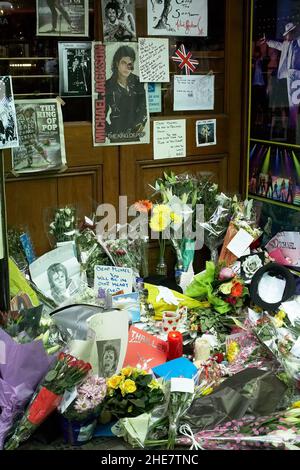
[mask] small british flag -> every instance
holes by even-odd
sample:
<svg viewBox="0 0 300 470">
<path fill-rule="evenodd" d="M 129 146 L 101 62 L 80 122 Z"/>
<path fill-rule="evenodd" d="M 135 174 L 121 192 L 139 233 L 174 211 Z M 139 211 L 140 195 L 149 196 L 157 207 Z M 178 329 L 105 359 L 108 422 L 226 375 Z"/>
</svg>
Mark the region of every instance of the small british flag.
<svg viewBox="0 0 300 470">
<path fill-rule="evenodd" d="M 186 75 L 190 75 L 191 72 L 195 72 L 196 68 L 199 64 L 198 60 L 192 59 L 192 53 L 186 51 L 184 44 L 180 44 L 182 45 L 176 50 L 175 55 L 171 57 L 173 61 L 178 63 L 178 65 L 181 70 L 185 67 L 185 71 Z"/>
</svg>

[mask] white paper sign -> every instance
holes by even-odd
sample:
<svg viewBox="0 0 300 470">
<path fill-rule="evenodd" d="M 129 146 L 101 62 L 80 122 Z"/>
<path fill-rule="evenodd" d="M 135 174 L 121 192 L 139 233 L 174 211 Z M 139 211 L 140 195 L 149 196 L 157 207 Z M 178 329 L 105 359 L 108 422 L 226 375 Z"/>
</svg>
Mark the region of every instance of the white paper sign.
<svg viewBox="0 0 300 470">
<path fill-rule="evenodd" d="M 171 378 L 171 392 L 181 392 L 194 394 L 194 381 L 193 379 L 183 378 Z"/>
<path fill-rule="evenodd" d="M 148 34 L 156 36 L 207 36 L 207 19 L 208 15 L 207 10 L 207 0 L 147 0 Z"/>
<path fill-rule="evenodd" d="M 188 76 L 182 75 L 174 75 L 174 111 L 195 110 L 214 110 L 214 75 L 192 75 Z"/>
<path fill-rule="evenodd" d="M 169 69 L 169 39 L 153 38 L 139 38 L 139 60 L 140 82 L 170 82 Z"/>
<path fill-rule="evenodd" d="M 100 288 L 105 290 L 113 294 L 122 290 L 124 294 L 131 293 L 132 291 L 133 277 L 133 273 L 131 268 L 111 266 L 104 266 L 97 265 L 95 268 L 95 278 L 94 285 L 96 296 Z"/>
<path fill-rule="evenodd" d="M 154 159 L 175 158 L 182 158 L 186 156 L 186 119 L 180 120 L 154 121 L 154 129 L 153 133 L 154 147 Z"/>
<path fill-rule="evenodd" d="M 232 239 L 227 246 L 227 249 L 232 253 L 238 258 L 239 258 L 244 254 L 246 250 L 251 244 L 254 240 L 254 239 L 248 232 L 243 229 L 240 229 L 237 233 Z"/>
</svg>

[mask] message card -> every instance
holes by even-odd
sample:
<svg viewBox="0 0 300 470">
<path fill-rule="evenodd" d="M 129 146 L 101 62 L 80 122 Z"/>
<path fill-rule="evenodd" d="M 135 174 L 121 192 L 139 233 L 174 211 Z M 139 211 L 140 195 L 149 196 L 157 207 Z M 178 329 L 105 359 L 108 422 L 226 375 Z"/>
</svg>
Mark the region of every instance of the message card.
<svg viewBox="0 0 300 470">
<path fill-rule="evenodd" d="M 143 82 L 170 82 L 169 71 L 169 39 L 147 38 L 139 38 L 139 59 L 140 81 Z"/>
<path fill-rule="evenodd" d="M 193 75 L 189 76 L 179 75 L 174 75 L 174 111 L 195 110 L 214 110 L 214 75 Z"/>
<path fill-rule="evenodd" d="M 96 296 L 98 293 L 99 289 L 103 289 L 113 294 L 121 291 L 125 294 L 132 292 L 133 276 L 132 269 L 124 267 L 109 266 L 95 265 L 95 278 L 94 285 Z"/>
<path fill-rule="evenodd" d="M 180 119 L 182 120 L 154 121 L 154 159 L 175 158 L 181 158 L 186 156 L 186 119 Z"/>
</svg>

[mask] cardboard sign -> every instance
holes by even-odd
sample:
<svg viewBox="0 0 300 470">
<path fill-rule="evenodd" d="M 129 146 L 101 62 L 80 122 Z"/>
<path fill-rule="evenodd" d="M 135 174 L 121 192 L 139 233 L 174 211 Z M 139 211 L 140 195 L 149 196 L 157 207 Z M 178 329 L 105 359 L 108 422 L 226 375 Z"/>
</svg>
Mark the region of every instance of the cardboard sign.
<svg viewBox="0 0 300 470">
<path fill-rule="evenodd" d="M 94 288 L 97 296 L 99 289 L 103 289 L 113 294 L 121 291 L 125 294 L 132 292 L 133 276 L 132 270 L 131 268 L 111 266 L 101 266 L 97 265 L 95 268 L 95 281 Z"/>
</svg>

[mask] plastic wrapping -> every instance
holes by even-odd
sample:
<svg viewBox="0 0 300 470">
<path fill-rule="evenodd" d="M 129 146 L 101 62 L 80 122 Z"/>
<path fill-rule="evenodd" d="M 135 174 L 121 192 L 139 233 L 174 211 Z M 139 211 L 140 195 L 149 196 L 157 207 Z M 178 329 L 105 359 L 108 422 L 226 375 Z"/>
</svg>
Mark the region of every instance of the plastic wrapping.
<svg viewBox="0 0 300 470">
<path fill-rule="evenodd" d="M 223 193 L 216 196 L 216 200 L 218 205 L 208 220 L 203 223 L 200 222 L 200 226 L 204 229 L 204 240 L 205 244 L 209 249 L 211 253 L 211 258 L 216 264 L 218 260 L 218 253 L 217 248 L 223 243 L 227 228 L 229 224 L 232 211 L 232 199 Z"/>
<path fill-rule="evenodd" d="M 58 243 L 68 242 L 74 240 L 77 232 L 77 211 L 75 207 L 71 206 L 66 206 L 62 208 L 58 208 L 46 211 L 46 221 L 47 231 L 49 238 L 50 243 L 52 248 L 56 247 Z"/>
</svg>

